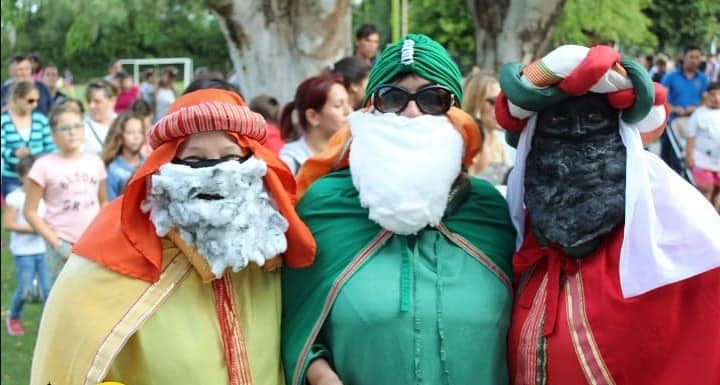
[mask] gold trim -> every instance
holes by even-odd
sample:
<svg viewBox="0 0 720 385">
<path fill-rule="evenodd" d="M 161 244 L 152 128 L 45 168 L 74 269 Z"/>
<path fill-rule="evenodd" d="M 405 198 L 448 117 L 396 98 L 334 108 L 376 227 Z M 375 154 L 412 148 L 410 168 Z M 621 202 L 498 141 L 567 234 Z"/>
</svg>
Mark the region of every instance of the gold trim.
<svg viewBox="0 0 720 385">
<path fill-rule="evenodd" d="M 109 371 L 114 360 L 128 340 L 171 294 L 190 272 L 191 266 L 187 258 L 181 257 L 181 252 L 177 252 L 162 273 L 159 280 L 148 287 L 132 306 L 127 310 L 123 316 L 112 329 L 98 348 L 86 375 L 84 385 L 95 385 L 103 381 Z"/>
</svg>

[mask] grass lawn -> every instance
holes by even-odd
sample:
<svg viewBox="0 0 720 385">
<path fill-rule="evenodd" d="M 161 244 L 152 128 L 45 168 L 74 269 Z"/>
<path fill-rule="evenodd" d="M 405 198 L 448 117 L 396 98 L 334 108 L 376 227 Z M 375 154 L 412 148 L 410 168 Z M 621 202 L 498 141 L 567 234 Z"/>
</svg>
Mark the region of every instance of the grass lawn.
<svg viewBox="0 0 720 385">
<path fill-rule="evenodd" d="M 9 250 L 8 234 L 3 227 L 2 231 L 1 264 L 0 275 L 2 288 L 0 297 L 2 317 L 2 331 L 0 335 L 1 343 L 1 371 L 0 382 L 4 385 L 25 385 L 29 383 L 31 360 L 41 314 L 41 304 L 35 303 L 26 303 L 23 309 L 23 326 L 26 334 L 22 336 L 11 336 L 6 332 L 5 319 L 9 312 L 10 302 L 15 289 L 15 276 L 13 260 Z"/>
</svg>

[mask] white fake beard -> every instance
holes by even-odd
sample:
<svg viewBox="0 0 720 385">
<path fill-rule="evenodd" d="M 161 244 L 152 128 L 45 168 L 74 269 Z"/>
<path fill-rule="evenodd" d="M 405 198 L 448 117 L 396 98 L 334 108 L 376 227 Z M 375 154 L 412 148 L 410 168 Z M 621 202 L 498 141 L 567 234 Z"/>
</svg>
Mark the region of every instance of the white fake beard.
<svg viewBox="0 0 720 385">
<path fill-rule="evenodd" d="M 453 183 L 460 173 L 464 146 L 460 133 L 445 116 L 424 115 L 419 117 L 409 118 L 391 114 L 355 112 L 349 116 L 352 136 L 349 164 L 354 186 L 358 191 L 362 207 L 369 209 L 369 218 L 387 230 L 403 235 L 414 234 L 425 227 L 439 225 L 446 208 L 448 196 Z"/>
<path fill-rule="evenodd" d="M 288 221 L 276 210 L 261 178 L 267 173 L 266 163 L 252 156 L 246 162 L 226 161 L 212 167 L 196 168 L 169 163 L 162 166 L 157 174 L 152 176 L 151 190 L 142 205 L 142 210 L 150 213 L 150 218 L 155 226 L 157 235 L 163 237 L 173 228 L 177 228 L 182 239 L 189 244 L 195 246 L 200 254 L 206 259 L 215 277 L 220 278 L 228 267 L 236 272 L 246 267 L 250 261 L 260 266 L 287 249 L 287 241 L 284 233 L 288 228 Z M 199 194 L 220 195 L 223 199 L 211 200 L 197 198 Z"/>
</svg>

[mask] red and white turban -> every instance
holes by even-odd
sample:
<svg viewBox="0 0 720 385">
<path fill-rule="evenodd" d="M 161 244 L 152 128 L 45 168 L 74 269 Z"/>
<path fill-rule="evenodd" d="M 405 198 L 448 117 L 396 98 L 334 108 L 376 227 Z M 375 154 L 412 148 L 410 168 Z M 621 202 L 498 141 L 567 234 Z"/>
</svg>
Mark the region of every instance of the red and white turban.
<svg viewBox="0 0 720 385">
<path fill-rule="evenodd" d="M 633 60 L 622 59 L 614 49 L 605 46 L 587 47 L 568 45 L 557 48 L 541 59 L 525 67 L 518 63 L 505 64 L 498 79 L 502 90 L 495 107 L 498 124 L 511 131 L 521 131 L 515 165 L 509 177 L 507 196 L 512 219 L 518 234 L 516 247 L 522 246 L 526 215 L 524 201 L 525 163 L 531 147 L 538 112 L 571 97 L 591 92 L 607 94 L 609 104 L 620 110 L 620 134 L 626 149 L 626 174 L 624 240 L 621 250 L 619 271 L 621 288 L 625 298 L 633 297 L 663 286 L 689 278 L 720 266 L 720 216 L 702 195 L 657 157 L 643 148 L 643 141 L 652 140 L 662 133 L 667 115 L 664 88 L 651 82 L 644 68 Z"/>
</svg>

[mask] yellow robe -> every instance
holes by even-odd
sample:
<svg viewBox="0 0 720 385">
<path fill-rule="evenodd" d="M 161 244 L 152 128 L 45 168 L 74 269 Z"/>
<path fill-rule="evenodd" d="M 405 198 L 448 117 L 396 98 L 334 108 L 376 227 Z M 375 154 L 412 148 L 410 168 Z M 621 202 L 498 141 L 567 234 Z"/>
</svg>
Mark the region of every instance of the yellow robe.
<svg viewBox="0 0 720 385">
<path fill-rule="evenodd" d="M 115 381 L 130 385 L 159 384 L 229 384 L 212 285 L 209 280 L 207 263 L 198 260 L 197 254 L 174 235 L 173 242 L 163 238 L 163 271 L 159 280 L 153 284 L 119 274 L 83 257 L 71 256 L 54 285 L 44 310 L 32 364 L 31 385 L 94 385 L 104 381 Z M 238 273 L 228 272 L 225 277 L 230 279 L 241 340 L 246 350 L 246 356 L 239 359 L 248 365 L 245 377 L 251 380 L 242 384 L 265 385 L 284 385 L 280 354 L 281 290 L 279 269 L 269 271 L 252 264 Z"/>
</svg>

